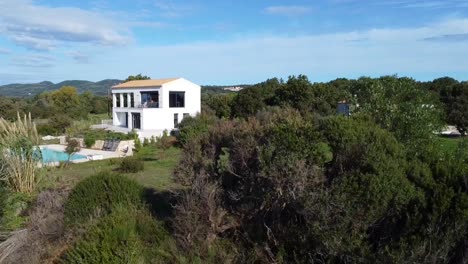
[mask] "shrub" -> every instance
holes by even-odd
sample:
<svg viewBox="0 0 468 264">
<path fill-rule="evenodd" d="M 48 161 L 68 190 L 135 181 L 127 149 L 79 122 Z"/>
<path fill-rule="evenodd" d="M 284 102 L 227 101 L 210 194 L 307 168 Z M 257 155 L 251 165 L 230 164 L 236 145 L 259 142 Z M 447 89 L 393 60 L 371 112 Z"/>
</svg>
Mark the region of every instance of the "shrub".
<svg viewBox="0 0 468 264">
<path fill-rule="evenodd" d="M 21 193 L 17 193 L 9 191 L 6 187 L 0 185 L 0 230 L 15 230 L 23 226 L 26 222 L 26 218 L 22 213 L 28 206 L 31 200 L 29 195 Z"/>
<path fill-rule="evenodd" d="M 57 129 L 51 125 L 49 124 L 40 124 L 42 125 L 38 125 L 37 128 L 38 134 L 43 135 L 55 135 L 59 134 Z"/>
<path fill-rule="evenodd" d="M 156 147 L 160 149 L 165 150 L 169 149 L 175 142 L 175 138 L 167 134 L 169 133 L 165 129 L 161 137 L 157 138 L 157 140 L 155 144 Z"/>
<path fill-rule="evenodd" d="M 38 135 L 35 124 L 32 122 L 31 115 L 22 117 L 18 114 L 16 122 L 10 122 L 0 117 L 0 180 L 5 181 L 8 187 L 12 190 L 17 192 L 30 193 L 34 191 L 39 180 L 37 163 L 42 159 L 35 147 L 40 143 L 40 138 Z"/>
<path fill-rule="evenodd" d="M 125 177 L 107 172 L 101 172 L 90 177 L 80 182 L 76 186 L 71 192 L 69 197 L 65 205 L 65 221 L 66 225 L 70 225 L 83 223 L 90 218 L 99 213 L 106 214 L 110 213 L 115 205 L 124 203 L 127 204 L 142 204 L 143 188 L 136 182 Z"/>
<path fill-rule="evenodd" d="M 151 262 L 161 263 L 168 262 L 163 260 L 168 255 L 163 247 L 167 247 L 168 234 L 161 223 L 155 221 L 147 211 L 130 206 L 117 206 L 111 214 L 105 217 L 97 224 L 91 227 L 87 234 L 70 249 L 63 257 L 63 263 L 140 263 Z"/>
<path fill-rule="evenodd" d="M 85 136 L 84 139 L 85 146 L 88 148 L 90 148 L 95 144 L 96 140 L 97 139 L 93 136 L 95 135 L 88 135 L 90 136 Z"/>
<path fill-rule="evenodd" d="M 71 126 L 72 124 L 72 119 L 68 116 L 63 114 L 59 114 L 54 116 L 49 120 L 50 127 L 51 126 L 57 133 L 61 134 L 65 133 L 67 127 Z"/>
<path fill-rule="evenodd" d="M 144 163 L 143 161 L 138 159 L 135 157 L 125 157 L 121 162 L 119 167 L 118 170 L 125 173 L 134 173 L 145 170 L 144 169 Z"/>
<path fill-rule="evenodd" d="M 179 126 L 179 133 L 177 136 L 177 138 L 181 144 L 185 144 L 192 140 L 200 137 L 208 132 L 209 130 L 218 120 L 216 116 L 207 114 L 201 114 L 195 117 L 188 117 L 183 119 Z"/>
<path fill-rule="evenodd" d="M 68 154 L 68 162 L 66 163 L 69 163 L 71 159 L 71 156 L 76 153 L 80 151 L 81 150 L 80 143 L 78 140 L 74 139 L 69 139 L 67 145 L 65 149 L 65 153 Z"/>
</svg>

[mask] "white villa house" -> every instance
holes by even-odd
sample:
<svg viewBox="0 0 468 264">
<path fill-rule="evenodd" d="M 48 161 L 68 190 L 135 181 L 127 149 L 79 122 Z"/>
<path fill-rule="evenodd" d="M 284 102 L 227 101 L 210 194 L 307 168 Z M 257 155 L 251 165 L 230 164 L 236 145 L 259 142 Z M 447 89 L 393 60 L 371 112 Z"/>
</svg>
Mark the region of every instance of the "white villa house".
<svg viewBox="0 0 468 264">
<path fill-rule="evenodd" d="M 187 116 L 194 116 L 201 111 L 201 87 L 189 81 L 182 78 L 172 78 L 168 79 L 146 80 L 138 80 L 126 82 L 112 87 L 113 109 L 113 130 L 123 132 L 128 132 L 135 129 L 141 138 L 156 136 L 160 136 L 164 130 L 171 131 Z"/>
</svg>

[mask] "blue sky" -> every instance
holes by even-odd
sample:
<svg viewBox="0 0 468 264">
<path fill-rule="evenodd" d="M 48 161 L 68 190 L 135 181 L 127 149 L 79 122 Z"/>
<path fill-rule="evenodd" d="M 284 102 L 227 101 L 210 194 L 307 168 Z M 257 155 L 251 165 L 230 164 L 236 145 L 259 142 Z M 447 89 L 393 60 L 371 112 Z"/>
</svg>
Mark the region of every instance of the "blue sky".
<svg viewBox="0 0 468 264">
<path fill-rule="evenodd" d="M 0 84 L 16 82 L 24 83 L 48 80 L 55 82 L 71 79 L 96 81 L 109 78 L 123 79 L 132 74 L 142 73 L 157 78 L 181 76 L 200 84 L 227 84 L 256 83 L 272 77 L 286 77 L 290 75 L 305 74 L 313 81 L 326 81 L 341 77 L 352 78 L 393 74 L 427 80 L 447 75 L 462 80 L 468 80 L 468 0 L 384 0 L 380 1 L 352 0 L 285 1 L 269 0 L 246 1 L 200 0 L 90 0 L 0 0 Z"/>
</svg>

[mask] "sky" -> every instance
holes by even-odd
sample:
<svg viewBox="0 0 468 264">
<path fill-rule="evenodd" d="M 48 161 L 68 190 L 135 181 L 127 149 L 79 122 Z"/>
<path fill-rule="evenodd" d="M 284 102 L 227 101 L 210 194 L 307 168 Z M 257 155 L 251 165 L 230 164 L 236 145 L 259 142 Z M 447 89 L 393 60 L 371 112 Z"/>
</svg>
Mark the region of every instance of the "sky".
<svg viewBox="0 0 468 264">
<path fill-rule="evenodd" d="M 286 78 L 291 75 L 306 74 L 311 81 L 321 82 L 343 77 L 348 78 L 389 75 L 407 76 L 420 80 L 431 80 L 438 77 L 449 76 L 462 80 L 468 80 L 468 0 L 319 0 L 313 1 L 297 0 L 281 1 L 275 0 L 235 1 L 213 0 L 72 0 L 0 0 L 0 84 L 15 83 L 29 83 L 43 81 L 124 79 L 128 76 L 140 73 L 154 78 L 183 77 L 201 85 L 253 84 L 273 77 Z"/>
</svg>

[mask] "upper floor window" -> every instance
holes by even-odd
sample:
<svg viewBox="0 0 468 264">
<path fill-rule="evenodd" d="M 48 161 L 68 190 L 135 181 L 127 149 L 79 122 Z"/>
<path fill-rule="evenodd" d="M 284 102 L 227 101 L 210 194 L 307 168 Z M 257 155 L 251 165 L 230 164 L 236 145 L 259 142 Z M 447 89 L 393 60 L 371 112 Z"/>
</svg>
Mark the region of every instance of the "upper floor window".
<svg viewBox="0 0 468 264">
<path fill-rule="evenodd" d="M 159 106 L 159 92 L 155 91 L 150 91 L 152 92 L 141 92 L 141 103 L 142 107 L 154 108 L 158 108 Z"/>
<path fill-rule="evenodd" d="M 115 94 L 116 100 L 116 107 L 120 107 L 121 103 L 120 98 L 120 94 L 118 93 Z"/>
<path fill-rule="evenodd" d="M 123 107 L 128 107 L 128 97 L 127 93 L 124 93 L 123 96 Z"/>
<path fill-rule="evenodd" d="M 169 107 L 174 108 L 181 108 L 185 107 L 185 92 L 169 92 Z"/>
<path fill-rule="evenodd" d="M 134 93 L 130 93 L 130 107 L 133 107 L 131 108 L 135 107 L 134 100 Z"/>
</svg>

